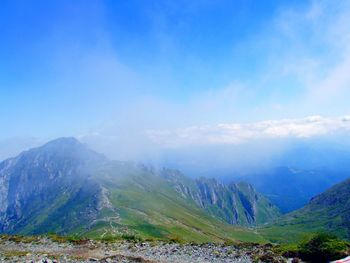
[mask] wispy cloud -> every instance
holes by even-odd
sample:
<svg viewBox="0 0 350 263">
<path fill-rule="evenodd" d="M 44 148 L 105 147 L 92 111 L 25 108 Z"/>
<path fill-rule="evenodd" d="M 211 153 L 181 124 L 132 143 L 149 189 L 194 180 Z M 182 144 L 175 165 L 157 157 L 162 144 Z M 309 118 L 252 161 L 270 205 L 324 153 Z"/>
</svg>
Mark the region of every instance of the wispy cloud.
<svg viewBox="0 0 350 263">
<path fill-rule="evenodd" d="M 304 114 L 336 114 L 347 113 L 349 109 L 347 99 L 350 95 L 350 27 L 350 3 L 345 1 L 311 1 L 310 6 L 305 10 L 290 9 L 282 10 L 276 18 L 270 36 L 263 36 L 270 39 L 267 43 L 271 46 L 269 53 L 271 62 L 265 72 L 269 82 L 283 77 L 285 81 L 280 84 L 278 89 L 286 91 L 290 90 L 292 94 L 296 94 L 286 107 L 285 111 L 304 112 Z M 288 83 L 294 83 L 293 87 L 288 86 Z"/>
<path fill-rule="evenodd" d="M 228 144 L 238 144 L 248 142 L 257 139 L 273 139 L 280 138 L 284 139 L 293 138 L 309 138 L 317 136 L 326 135 L 337 132 L 350 132 L 350 116 L 346 116 L 333 118 L 328 118 L 320 116 L 312 116 L 299 119 L 270 120 L 253 123 L 244 124 L 238 123 L 232 123 L 202 126 L 194 126 L 186 128 L 173 130 L 152 130 L 147 132 L 150 139 L 155 143 L 165 147 L 179 147 L 193 145 Z"/>
<path fill-rule="evenodd" d="M 147 5 L 146 18 L 139 17 L 139 23 L 133 24 L 127 19 L 120 21 L 125 15 L 121 6 L 117 17 L 105 2 L 74 9 L 68 15 L 66 9 L 61 7 L 62 16 L 51 21 L 52 25 L 46 33 L 32 43 L 21 41 L 27 47 L 35 46 L 34 53 L 28 52 L 27 57 L 20 56 L 20 60 L 30 63 L 22 65 L 22 71 L 27 72 L 36 65 L 38 74 L 27 74 L 33 77 L 31 82 L 19 77 L 19 68 L 16 64 L 14 79 L 20 81 L 18 90 L 6 85 L 9 94 L 2 94 L 0 116 L 5 124 L 0 132 L 0 136 L 31 136 L 54 137 L 68 135 L 87 134 L 80 138 L 98 143 L 100 151 L 118 152 L 117 157 L 132 157 L 140 152 L 149 152 L 155 147 L 178 147 L 184 145 L 219 144 L 235 144 L 261 138 L 307 138 L 348 129 L 347 118 L 305 117 L 310 115 L 333 116 L 349 114 L 350 76 L 350 2 L 338 0 L 320 0 L 301 4 L 278 5 L 280 9 L 270 13 L 253 28 L 247 27 L 247 37 L 234 33 L 235 27 L 225 27 L 233 17 L 229 11 L 219 22 L 212 17 L 212 8 L 227 11 L 226 5 L 206 1 L 206 15 L 199 21 L 195 15 L 205 14 L 200 6 L 205 4 L 172 3 L 164 8 L 159 7 L 150 12 L 151 6 Z M 39 17 L 31 12 L 29 17 Z M 210 24 L 205 23 L 208 19 L 212 20 Z"/>
</svg>

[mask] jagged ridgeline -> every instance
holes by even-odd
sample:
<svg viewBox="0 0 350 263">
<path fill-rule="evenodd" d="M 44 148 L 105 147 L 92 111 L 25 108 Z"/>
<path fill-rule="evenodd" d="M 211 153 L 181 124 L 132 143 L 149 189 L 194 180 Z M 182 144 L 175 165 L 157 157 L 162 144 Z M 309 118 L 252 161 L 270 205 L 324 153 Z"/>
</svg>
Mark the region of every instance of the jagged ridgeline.
<svg viewBox="0 0 350 263">
<path fill-rule="evenodd" d="M 165 169 L 157 171 L 135 163 L 112 161 L 90 149 L 73 138 L 62 138 L 48 143 L 41 147 L 24 152 L 18 156 L 4 161 L 0 164 L 0 232 L 12 234 L 39 234 L 53 232 L 60 234 L 74 234 L 101 238 L 109 236 L 134 235 L 145 238 L 178 239 L 186 241 L 217 241 L 228 240 L 261 241 L 261 237 L 253 231 L 236 226 L 253 226 L 270 221 L 280 214 L 278 209 L 246 183 L 232 184 L 223 184 L 213 179 L 191 179 L 174 170 Z"/>
</svg>

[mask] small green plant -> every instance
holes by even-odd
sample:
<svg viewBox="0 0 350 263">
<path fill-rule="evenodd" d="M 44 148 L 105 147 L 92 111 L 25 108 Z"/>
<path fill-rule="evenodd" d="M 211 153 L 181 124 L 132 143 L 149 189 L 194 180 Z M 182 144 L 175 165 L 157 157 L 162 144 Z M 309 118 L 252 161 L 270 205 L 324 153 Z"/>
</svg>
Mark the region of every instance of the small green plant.
<svg viewBox="0 0 350 263">
<path fill-rule="evenodd" d="M 55 233 L 50 232 L 47 236 L 53 241 L 59 243 L 71 242 L 72 243 L 79 244 L 83 243 L 87 241 L 88 240 L 78 235 L 70 235 L 62 236 L 58 235 Z"/>
<path fill-rule="evenodd" d="M 231 240 L 227 239 L 226 239 L 223 244 L 223 246 L 237 246 L 238 242 L 236 241 Z"/>
<path fill-rule="evenodd" d="M 169 243 L 177 243 L 179 244 L 184 243 L 184 240 L 177 236 L 173 236 L 169 237 Z"/>
<path fill-rule="evenodd" d="M 87 239 L 82 237 L 83 236 L 75 235 L 70 235 L 65 237 L 67 241 L 72 243 L 79 244 L 83 244 L 87 242 Z"/>
<path fill-rule="evenodd" d="M 142 241 L 140 238 L 134 235 L 130 234 L 122 234 L 121 238 L 125 240 L 132 241 Z"/>
<path fill-rule="evenodd" d="M 292 258 L 300 256 L 299 255 L 299 248 L 298 244 L 292 243 L 294 244 L 284 244 L 278 245 L 275 247 L 273 249 L 274 252 L 288 258 Z"/>
<path fill-rule="evenodd" d="M 54 242 L 60 243 L 64 243 L 68 240 L 66 238 L 58 235 L 55 233 L 51 232 L 46 235 Z"/>
<path fill-rule="evenodd" d="M 28 251 L 20 251 L 15 250 L 11 251 L 4 251 L 2 252 L 2 256 L 3 256 L 7 259 L 11 259 L 13 257 L 23 257 L 27 255 Z"/>
<path fill-rule="evenodd" d="M 18 235 L 15 235 L 11 236 L 3 236 L 2 238 L 7 240 L 19 243 L 20 242 L 25 243 L 29 243 L 34 242 L 39 240 L 39 237 L 37 236 L 26 236 Z"/>
<path fill-rule="evenodd" d="M 347 251 L 349 248 L 349 244 L 346 242 L 339 239 L 335 236 L 329 234 L 321 233 L 315 235 L 309 240 L 302 242 L 298 247 L 300 257 L 304 260 L 311 262 L 317 262 L 319 263 L 328 262 L 332 260 L 336 260 L 346 256 Z"/>
</svg>

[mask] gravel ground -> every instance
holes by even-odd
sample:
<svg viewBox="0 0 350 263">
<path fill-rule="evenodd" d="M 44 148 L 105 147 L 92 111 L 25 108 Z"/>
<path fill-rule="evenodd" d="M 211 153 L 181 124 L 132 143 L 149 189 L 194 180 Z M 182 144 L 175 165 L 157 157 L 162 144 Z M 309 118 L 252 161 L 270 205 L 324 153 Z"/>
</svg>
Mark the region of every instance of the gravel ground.
<svg viewBox="0 0 350 263">
<path fill-rule="evenodd" d="M 271 245 L 237 245 L 197 244 L 184 244 L 157 242 L 149 242 L 139 243 L 124 241 L 109 243 L 88 240 L 74 243 L 68 242 L 57 242 L 47 238 L 37 238 L 34 240 L 12 240 L 8 238 L 2 238 L 0 241 L 0 262 L 45 262 L 49 263 L 58 262 L 141 262 L 147 262 L 152 263 L 156 262 L 189 263 L 194 262 L 207 263 L 211 262 L 226 263 L 233 262 L 237 263 L 264 262 L 274 263 L 281 262 L 288 262 L 287 259 L 274 254 Z"/>
</svg>

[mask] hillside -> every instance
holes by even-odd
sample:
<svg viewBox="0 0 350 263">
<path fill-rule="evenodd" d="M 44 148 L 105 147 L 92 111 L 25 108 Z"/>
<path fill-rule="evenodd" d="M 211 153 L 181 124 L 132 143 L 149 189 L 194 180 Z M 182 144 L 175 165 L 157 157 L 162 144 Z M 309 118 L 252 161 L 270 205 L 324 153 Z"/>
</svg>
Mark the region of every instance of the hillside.
<svg viewBox="0 0 350 263">
<path fill-rule="evenodd" d="M 329 232 L 346 239 L 350 241 L 350 179 L 348 179 L 338 184 L 337 184 L 326 191 L 316 196 L 304 207 L 298 210 L 288 214 L 274 224 L 260 231 L 267 239 L 274 241 L 294 241 L 303 237 L 313 232 Z"/>
<path fill-rule="evenodd" d="M 181 175 L 183 188 L 192 190 L 186 193 L 179 190 L 177 182 L 178 172 L 166 169 L 158 171 L 133 163 L 111 161 L 102 155 L 90 150 L 73 138 L 63 138 L 48 143 L 41 147 L 24 152 L 18 156 L 0 163 L 0 232 L 12 234 L 36 234 L 52 232 L 63 234 L 76 234 L 96 238 L 103 238 L 123 236 L 137 236 L 145 238 L 173 239 L 188 241 L 222 241 L 227 240 L 262 241 L 261 237 L 250 230 L 232 226 L 228 223 L 244 226 L 267 222 L 278 215 L 278 210 L 248 184 L 233 184 L 225 186 L 215 181 L 202 179 L 195 181 Z"/>
<path fill-rule="evenodd" d="M 176 171 L 168 170 L 164 170 L 162 174 L 172 185 L 176 191 L 180 193 L 184 197 L 193 201 L 200 207 L 204 209 L 206 212 L 215 217 L 220 218 L 229 224 L 247 226 L 252 226 L 262 224 L 271 221 L 280 215 L 279 211 L 267 198 L 255 191 L 255 189 L 249 184 L 242 182 L 225 184 L 215 179 L 201 178 L 193 180 L 188 178 Z"/>
<path fill-rule="evenodd" d="M 307 169 L 296 168 L 282 166 L 270 170 L 260 174 L 252 174 L 245 176 L 239 179 L 250 183 L 260 192 L 270 199 L 275 205 L 279 207 L 282 212 L 287 213 L 303 207 L 307 204 L 312 197 L 323 192 L 333 185 L 346 179 L 350 173 L 340 169 L 336 170 L 331 170 L 330 168 L 322 167 Z"/>
</svg>

